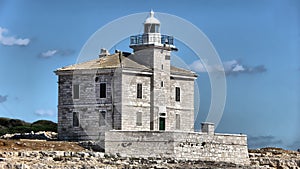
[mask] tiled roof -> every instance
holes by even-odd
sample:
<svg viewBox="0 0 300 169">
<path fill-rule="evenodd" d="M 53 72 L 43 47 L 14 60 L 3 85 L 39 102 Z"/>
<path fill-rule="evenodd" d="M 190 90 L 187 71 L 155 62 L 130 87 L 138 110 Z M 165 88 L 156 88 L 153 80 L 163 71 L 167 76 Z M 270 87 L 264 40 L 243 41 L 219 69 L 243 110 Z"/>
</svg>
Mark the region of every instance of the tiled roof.
<svg viewBox="0 0 300 169">
<path fill-rule="evenodd" d="M 150 70 L 149 68 L 134 61 L 128 58 L 123 55 L 120 56 L 119 52 L 114 54 L 102 57 L 89 61 L 64 67 L 63 67 L 57 70 L 58 71 L 78 70 L 82 70 L 99 69 L 121 68 L 120 67 L 126 68 L 141 69 L 146 70 Z"/>
<path fill-rule="evenodd" d="M 175 67 L 176 66 L 171 66 L 170 68 L 171 74 L 184 75 L 192 76 L 197 77 L 197 76 L 193 71 L 181 68 Z"/>
<path fill-rule="evenodd" d="M 57 69 L 58 72 L 65 71 L 82 70 L 103 69 L 127 68 L 138 70 L 149 71 L 152 69 L 144 65 L 140 64 L 125 56 L 119 53 L 115 53 L 115 54 L 105 56 L 89 61 L 72 65 L 64 67 Z M 170 71 L 171 69 L 171 74 L 180 75 L 192 76 L 196 77 L 195 73 L 189 70 L 172 66 L 171 65 Z"/>
</svg>

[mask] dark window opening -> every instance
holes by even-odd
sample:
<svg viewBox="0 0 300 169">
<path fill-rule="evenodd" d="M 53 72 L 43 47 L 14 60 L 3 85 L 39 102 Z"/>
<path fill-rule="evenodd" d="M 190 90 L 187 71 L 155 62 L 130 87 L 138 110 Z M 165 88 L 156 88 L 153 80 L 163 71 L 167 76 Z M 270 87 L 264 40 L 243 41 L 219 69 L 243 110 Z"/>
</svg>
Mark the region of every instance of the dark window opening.
<svg viewBox="0 0 300 169">
<path fill-rule="evenodd" d="M 161 87 L 164 87 L 164 84 L 162 80 L 161 83 Z"/>
<path fill-rule="evenodd" d="M 170 60 L 170 55 L 166 55 L 165 58 L 165 60 Z"/>
<path fill-rule="evenodd" d="M 159 120 L 159 130 L 165 130 L 165 118 L 164 117 L 160 117 Z"/>
<path fill-rule="evenodd" d="M 105 111 L 101 111 L 99 115 L 99 126 L 105 126 L 106 124 L 106 112 Z"/>
<path fill-rule="evenodd" d="M 106 98 L 106 83 L 101 83 L 100 86 L 100 98 Z"/>
<path fill-rule="evenodd" d="M 136 121 L 136 125 L 138 126 L 142 126 L 142 112 L 137 112 Z"/>
<path fill-rule="evenodd" d="M 180 101 L 180 88 L 178 87 L 176 87 L 175 96 L 176 98 L 175 99 L 176 101 Z"/>
<path fill-rule="evenodd" d="M 73 112 L 73 127 L 78 127 L 79 125 L 79 113 L 77 112 Z"/>
<path fill-rule="evenodd" d="M 75 84 L 74 86 L 73 84 L 73 99 L 79 99 L 79 84 Z"/>
<path fill-rule="evenodd" d="M 142 85 L 143 84 L 139 83 L 137 85 L 137 98 L 142 98 Z"/>
</svg>

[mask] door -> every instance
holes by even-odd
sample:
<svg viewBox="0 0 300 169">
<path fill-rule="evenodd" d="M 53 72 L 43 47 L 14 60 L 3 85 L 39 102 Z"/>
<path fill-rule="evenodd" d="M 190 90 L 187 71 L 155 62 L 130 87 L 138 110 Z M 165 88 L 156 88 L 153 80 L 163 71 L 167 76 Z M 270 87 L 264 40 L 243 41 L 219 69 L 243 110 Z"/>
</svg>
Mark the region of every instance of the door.
<svg viewBox="0 0 300 169">
<path fill-rule="evenodd" d="M 160 117 L 159 120 L 159 130 L 165 130 L 165 118 L 164 117 Z"/>
</svg>

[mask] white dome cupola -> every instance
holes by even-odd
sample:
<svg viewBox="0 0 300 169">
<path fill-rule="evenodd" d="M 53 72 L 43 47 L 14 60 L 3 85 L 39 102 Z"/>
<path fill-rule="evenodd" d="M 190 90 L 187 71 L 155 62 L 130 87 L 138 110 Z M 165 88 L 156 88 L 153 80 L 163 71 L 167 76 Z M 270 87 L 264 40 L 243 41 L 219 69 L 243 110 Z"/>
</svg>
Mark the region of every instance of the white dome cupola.
<svg viewBox="0 0 300 169">
<path fill-rule="evenodd" d="M 145 20 L 144 25 L 144 34 L 151 33 L 160 33 L 160 21 L 156 18 L 154 17 L 154 13 L 152 9 L 150 12 L 150 16 Z"/>
<path fill-rule="evenodd" d="M 145 20 L 144 25 L 144 30 L 143 34 L 131 36 L 130 39 L 130 47 L 134 49 L 134 51 L 136 51 L 141 49 L 148 48 L 152 46 L 161 48 L 169 50 L 177 50 L 173 43 L 173 37 L 171 36 L 165 35 L 161 35 L 160 30 L 160 22 L 156 17 L 155 19 L 153 10 L 151 10 L 148 18 Z"/>
</svg>

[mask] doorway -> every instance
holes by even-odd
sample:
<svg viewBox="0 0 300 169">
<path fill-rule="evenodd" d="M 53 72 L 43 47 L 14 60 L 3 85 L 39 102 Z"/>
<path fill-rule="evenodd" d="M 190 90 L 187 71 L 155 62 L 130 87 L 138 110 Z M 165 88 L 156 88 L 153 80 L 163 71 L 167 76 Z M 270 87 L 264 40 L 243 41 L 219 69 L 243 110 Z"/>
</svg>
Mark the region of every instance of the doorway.
<svg viewBox="0 0 300 169">
<path fill-rule="evenodd" d="M 165 117 L 159 117 L 159 130 L 164 131 L 165 129 Z"/>
</svg>

